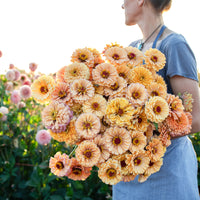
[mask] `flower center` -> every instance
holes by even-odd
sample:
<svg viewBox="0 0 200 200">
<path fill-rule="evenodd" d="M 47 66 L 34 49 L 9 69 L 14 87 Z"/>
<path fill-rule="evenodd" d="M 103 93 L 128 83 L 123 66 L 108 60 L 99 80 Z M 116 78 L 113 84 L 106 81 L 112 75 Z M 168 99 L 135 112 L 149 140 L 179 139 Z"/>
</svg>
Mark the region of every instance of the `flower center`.
<svg viewBox="0 0 200 200">
<path fill-rule="evenodd" d="M 142 160 L 139 158 L 135 158 L 134 160 L 134 164 L 135 166 L 139 166 L 141 164 Z"/>
<path fill-rule="evenodd" d="M 104 78 L 108 78 L 110 74 L 108 71 L 104 70 L 101 72 L 101 76 Z"/>
<path fill-rule="evenodd" d="M 92 157 L 92 153 L 91 150 L 87 149 L 89 150 L 85 150 L 83 154 L 84 154 L 85 158 L 87 158 L 88 159 Z"/>
<path fill-rule="evenodd" d="M 176 110 L 177 106 L 176 107 L 176 103 L 173 102 L 171 105 L 171 109 L 174 110 Z"/>
<path fill-rule="evenodd" d="M 118 113 L 120 116 L 123 115 L 124 112 L 123 109 L 119 108 L 118 111 Z"/>
<path fill-rule="evenodd" d="M 144 77 L 146 76 L 142 75 L 139 80 L 142 81 L 146 78 Z"/>
<path fill-rule="evenodd" d="M 151 96 L 159 96 L 159 93 L 156 91 L 152 91 L 151 94 Z"/>
<path fill-rule="evenodd" d="M 81 62 L 85 62 L 87 59 L 88 58 L 87 55 L 86 55 L 82 53 L 79 55 L 79 59 Z"/>
<path fill-rule="evenodd" d="M 116 176 L 116 170 L 112 168 L 111 168 L 107 170 L 106 173 L 109 178 L 112 178 Z"/>
<path fill-rule="evenodd" d="M 118 136 L 117 136 L 113 138 L 113 144 L 116 145 L 120 145 L 122 142 L 121 138 Z"/>
<path fill-rule="evenodd" d="M 66 97 L 66 92 L 64 91 L 59 91 L 59 92 L 58 96 L 62 99 Z"/>
<path fill-rule="evenodd" d="M 149 165 L 150 167 L 154 165 L 154 162 L 150 161 Z"/>
<path fill-rule="evenodd" d="M 83 95 L 84 94 L 86 93 L 86 88 L 82 86 L 81 85 L 78 89 L 78 92 Z"/>
<path fill-rule="evenodd" d="M 56 168 L 60 170 L 64 168 L 63 162 L 59 161 L 56 163 Z"/>
<path fill-rule="evenodd" d="M 153 148 L 152 153 L 155 154 L 159 151 L 158 150 L 157 148 Z"/>
<path fill-rule="evenodd" d="M 137 138 L 133 138 L 132 143 L 137 146 L 140 144 L 139 139 Z"/>
<path fill-rule="evenodd" d="M 126 78 L 126 74 L 124 72 L 120 72 L 119 75 L 120 77 L 125 78 Z"/>
<path fill-rule="evenodd" d="M 153 108 L 154 112 L 154 113 L 159 114 L 162 110 L 160 106 L 156 106 Z"/>
<path fill-rule="evenodd" d="M 141 119 L 139 116 L 138 121 L 139 124 L 142 123 L 143 119 L 142 121 L 142 117 Z"/>
<path fill-rule="evenodd" d="M 155 63 L 158 61 L 158 57 L 156 56 L 151 56 L 151 60 Z"/>
<path fill-rule="evenodd" d="M 72 168 L 72 173 L 76 175 L 81 175 L 82 173 L 82 168 L 78 166 L 76 166 Z"/>
<path fill-rule="evenodd" d="M 128 58 L 131 60 L 132 59 L 136 60 L 136 55 L 135 54 L 131 52 L 131 53 L 128 54 Z"/>
<path fill-rule="evenodd" d="M 119 60 L 120 58 L 121 57 L 117 54 L 113 54 L 112 58 L 115 60 Z"/>
<path fill-rule="evenodd" d="M 126 167 L 127 165 L 125 161 L 126 160 L 124 160 L 120 161 L 120 163 L 122 168 Z"/>
<path fill-rule="evenodd" d="M 55 124 L 57 116 L 57 112 L 55 111 L 53 111 L 52 114 L 52 119 L 54 122 Z"/>
<path fill-rule="evenodd" d="M 133 98 L 136 99 L 140 98 L 140 96 L 141 96 L 139 92 L 135 91 L 137 92 L 133 92 L 132 95 Z"/>
<path fill-rule="evenodd" d="M 83 124 L 83 128 L 89 130 L 87 129 L 92 129 L 92 123 L 90 122 L 84 122 Z"/>
<path fill-rule="evenodd" d="M 40 89 L 41 93 L 44 94 L 48 93 L 48 89 L 47 86 L 41 86 Z"/>
<path fill-rule="evenodd" d="M 98 110 L 100 106 L 99 107 L 99 103 L 95 102 L 93 104 L 92 102 L 92 107 L 94 110 Z"/>
<path fill-rule="evenodd" d="M 112 85 L 111 84 L 111 89 L 115 91 L 119 88 L 119 84 L 117 82 L 115 83 Z"/>
</svg>

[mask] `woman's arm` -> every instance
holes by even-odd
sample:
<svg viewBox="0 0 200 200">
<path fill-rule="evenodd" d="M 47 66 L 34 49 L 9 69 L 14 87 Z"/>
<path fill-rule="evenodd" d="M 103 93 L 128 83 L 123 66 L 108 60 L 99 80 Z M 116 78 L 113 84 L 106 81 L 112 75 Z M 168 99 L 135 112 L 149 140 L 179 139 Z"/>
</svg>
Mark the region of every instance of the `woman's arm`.
<svg viewBox="0 0 200 200">
<path fill-rule="evenodd" d="M 193 103 L 192 116 L 192 129 L 190 133 L 190 134 L 198 132 L 200 132 L 200 95 L 198 82 L 194 80 L 180 76 L 177 76 L 177 75 L 170 78 L 170 83 L 173 91 L 175 95 L 178 95 L 178 93 L 184 94 L 182 93 L 187 92 L 191 94 L 194 101 Z"/>
</svg>

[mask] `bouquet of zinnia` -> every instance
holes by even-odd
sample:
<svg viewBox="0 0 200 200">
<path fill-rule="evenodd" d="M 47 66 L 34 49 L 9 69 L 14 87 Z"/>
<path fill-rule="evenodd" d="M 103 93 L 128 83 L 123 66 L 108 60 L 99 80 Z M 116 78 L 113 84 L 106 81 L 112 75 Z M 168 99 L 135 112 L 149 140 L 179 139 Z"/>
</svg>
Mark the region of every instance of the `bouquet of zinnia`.
<svg viewBox="0 0 200 200">
<path fill-rule="evenodd" d="M 42 121 L 44 125 L 49 131 L 53 139 L 74 146 L 74 150 L 69 154 L 58 152 L 50 158 L 49 165 L 51 172 L 60 177 L 66 176 L 71 179 L 76 180 L 85 180 L 90 174 L 94 166 L 98 167 L 98 176 L 104 183 L 113 185 L 121 181 L 127 182 L 133 180 L 138 174 L 140 182 L 146 181 L 150 175 L 160 170 L 163 163 L 163 159 L 166 149 L 171 143 L 170 135 L 177 136 L 190 133 L 192 118 L 190 113 L 191 109 L 191 96 L 187 94 L 184 95 L 188 109 L 186 110 L 180 97 L 167 93 L 167 88 L 164 79 L 156 73 L 165 66 L 166 58 L 158 49 L 149 49 L 144 54 L 136 48 L 132 47 L 123 47 L 115 43 L 116 44 L 106 45 L 101 55 L 96 49 L 86 48 L 78 49 L 73 52 L 71 59 L 72 63 L 60 69 L 56 74 L 55 80 L 52 76 L 40 76 L 32 85 L 32 95 L 39 103 L 47 103 L 42 113 Z"/>
</svg>

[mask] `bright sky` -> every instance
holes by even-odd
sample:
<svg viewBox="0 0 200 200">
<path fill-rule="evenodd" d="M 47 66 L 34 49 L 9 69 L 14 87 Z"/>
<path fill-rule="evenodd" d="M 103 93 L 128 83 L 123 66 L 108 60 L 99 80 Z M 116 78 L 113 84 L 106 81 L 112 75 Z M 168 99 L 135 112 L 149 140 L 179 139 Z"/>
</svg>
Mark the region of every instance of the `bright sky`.
<svg viewBox="0 0 200 200">
<path fill-rule="evenodd" d="M 74 50 L 78 48 L 82 48 L 86 47 L 95 48 L 101 52 L 106 45 L 112 42 L 116 42 L 124 46 L 128 46 L 133 41 L 142 37 L 140 30 L 137 26 L 127 27 L 124 23 L 124 11 L 120 8 L 124 0 L 0 0 L 0 49 L 4 55 L 0 59 L 0 73 L 4 73 L 11 63 L 20 69 L 24 69 L 28 72 L 29 63 L 34 62 L 38 64 L 38 71 L 45 73 L 54 73 L 64 66 L 70 64 L 70 58 Z M 171 29 L 179 33 L 183 34 L 190 45 L 196 57 L 198 64 L 200 70 L 200 32 L 198 20 L 200 19 L 200 14 L 199 10 L 200 4 L 200 0 L 173 0 L 172 9 L 164 14 L 164 20 L 166 25 Z"/>
</svg>

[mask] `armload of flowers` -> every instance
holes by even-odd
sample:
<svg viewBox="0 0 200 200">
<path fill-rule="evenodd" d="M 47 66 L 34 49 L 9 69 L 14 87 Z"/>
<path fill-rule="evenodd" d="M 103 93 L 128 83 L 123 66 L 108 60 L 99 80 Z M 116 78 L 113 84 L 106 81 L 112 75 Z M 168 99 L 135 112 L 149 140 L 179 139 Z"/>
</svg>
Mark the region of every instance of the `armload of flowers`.
<svg viewBox="0 0 200 200">
<path fill-rule="evenodd" d="M 86 48 L 78 49 L 73 52 L 71 59 L 72 63 L 60 69 L 56 74 L 55 80 L 50 76 L 40 76 L 32 85 L 32 95 L 39 103 L 47 103 L 42 113 L 42 120 L 44 125 L 51 135 L 53 139 L 74 146 L 74 150 L 68 155 L 64 152 L 57 152 L 50 160 L 49 165 L 51 172 L 60 177 L 66 176 L 71 179 L 76 180 L 85 180 L 90 174 L 93 167 L 98 167 L 98 176 L 104 183 L 112 185 L 122 181 L 131 181 L 139 174 L 139 182 L 146 181 L 150 175 L 160 170 L 163 163 L 163 159 L 166 149 L 171 143 L 171 136 L 176 137 L 190 132 L 192 120 L 190 112 L 192 108 L 192 98 L 188 93 L 181 97 L 187 99 L 185 108 L 180 97 L 167 93 L 166 83 L 161 76 L 156 73 L 165 66 L 166 59 L 164 55 L 156 49 L 149 49 L 144 54 L 136 48 L 132 47 L 128 47 L 124 48 L 117 44 L 106 45 L 102 55 L 96 49 Z"/>
</svg>

